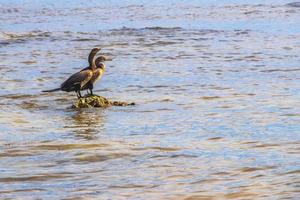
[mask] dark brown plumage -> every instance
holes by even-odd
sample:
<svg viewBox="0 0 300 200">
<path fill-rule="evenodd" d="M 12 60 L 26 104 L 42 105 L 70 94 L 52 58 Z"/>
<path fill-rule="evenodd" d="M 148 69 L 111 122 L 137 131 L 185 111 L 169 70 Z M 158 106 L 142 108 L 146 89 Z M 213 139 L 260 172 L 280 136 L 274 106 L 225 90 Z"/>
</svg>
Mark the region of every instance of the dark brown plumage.
<svg viewBox="0 0 300 200">
<path fill-rule="evenodd" d="M 101 50 L 99 48 L 95 48 L 91 50 L 91 51 L 88 58 L 89 64 L 90 65 L 86 68 L 70 76 L 67 80 L 63 82 L 59 88 L 48 90 L 42 91 L 45 92 L 50 92 L 59 91 L 59 90 L 68 92 L 73 91 L 75 91 L 77 94 L 77 98 L 82 97 L 80 91 L 85 89 L 82 88 L 89 82 L 93 75 L 93 71 L 97 70 L 96 69 L 95 59 L 95 55 Z"/>
</svg>

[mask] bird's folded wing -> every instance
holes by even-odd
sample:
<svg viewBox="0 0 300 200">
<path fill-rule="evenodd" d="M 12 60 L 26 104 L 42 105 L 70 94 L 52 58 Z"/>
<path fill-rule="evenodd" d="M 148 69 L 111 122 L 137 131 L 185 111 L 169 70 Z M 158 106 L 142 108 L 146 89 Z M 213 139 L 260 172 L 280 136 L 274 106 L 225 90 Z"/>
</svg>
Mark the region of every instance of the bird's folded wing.
<svg viewBox="0 0 300 200">
<path fill-rule="evenodd" d="M 84 86 L 91 78 L 93 74 L 91 70 L 83 70 L 85 71 L 81 71 L 74 74 L 65 81 L 61 86 L 62 88 L 67 87 L 71 87 L 76 85 L 80 85 L 80 88 Z"/>
<path fill-rule="evenodd" d="M 92 78 L 93 74 L 94 73 L 90 70 L 85 70 L 87 71 L 83 71 L 79 72 L 84 75 L 81 76 L 87 77 L 81 82 L 81 88 L 88 83 L 91 78 Z"/>
</svg>

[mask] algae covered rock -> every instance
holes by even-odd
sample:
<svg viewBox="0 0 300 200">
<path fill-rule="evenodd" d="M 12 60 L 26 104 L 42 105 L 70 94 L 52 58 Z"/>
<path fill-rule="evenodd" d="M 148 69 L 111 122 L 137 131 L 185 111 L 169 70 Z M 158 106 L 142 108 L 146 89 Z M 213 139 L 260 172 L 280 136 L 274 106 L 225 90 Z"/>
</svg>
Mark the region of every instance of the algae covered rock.
<svg viewBox="0 0 300 200">
<path fill-rule="evenodd" d="M 73 105 L 72 108 L 87 108 L 100 107 L 117 106 L 124 106 L 135 105 L 134 103 L 130 103 L 117 101 L 111 101 L 104 97 L 96 95 L 87 95 L 83 97 L 78 99 Z"/>
</svg>

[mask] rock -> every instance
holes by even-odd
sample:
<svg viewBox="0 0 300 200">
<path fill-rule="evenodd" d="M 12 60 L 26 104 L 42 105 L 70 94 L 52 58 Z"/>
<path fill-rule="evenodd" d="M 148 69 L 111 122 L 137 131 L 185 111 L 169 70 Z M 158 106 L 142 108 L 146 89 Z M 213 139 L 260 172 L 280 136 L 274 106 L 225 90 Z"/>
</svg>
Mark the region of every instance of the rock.
<svg viewBox="0 0 300 200">
<path fill-rule="evenodd" d="M 85 96 L 77 100 L 72 106 L 72 108 L 86 108 L 101 107 L 118 106 L 126 106 L 135 105 L 135 103 L 130 103 L 118 101 L 111 101 L 104 97 L 96 95 L 85 95 Z"/>
</svg>

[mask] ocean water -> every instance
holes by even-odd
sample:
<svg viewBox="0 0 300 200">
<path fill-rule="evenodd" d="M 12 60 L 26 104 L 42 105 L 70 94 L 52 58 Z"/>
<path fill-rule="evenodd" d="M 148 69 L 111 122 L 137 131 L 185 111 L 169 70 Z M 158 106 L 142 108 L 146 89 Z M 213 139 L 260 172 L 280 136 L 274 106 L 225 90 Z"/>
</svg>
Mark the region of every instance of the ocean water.
<svg viewBox="0 0 300 200">
<path fill-rule="evenodd" d="M 0 199 L 145 199 L 149 200 L 168 199 L 198 200 L 203 199 L 299 199 L 300 193 L 300 3 L 289 1 L 254 0 L 250 2 L 242 0 L 216 1 L 72 1 L 14 1 L 0 1 Z M 135 102 L 136 106 L 89 109 L 70 109 L 71 104 L 77 99 L 75 93 L 42 93 L 41 91 L 59 86 L 68 76 L 88 65 L 87 57 L 92 47 L 101 47 L 101 53 L 113 59 L 106 62 L 106 73 L 95 86 L 95 93 L 113 100 Z"/>
</svg>

